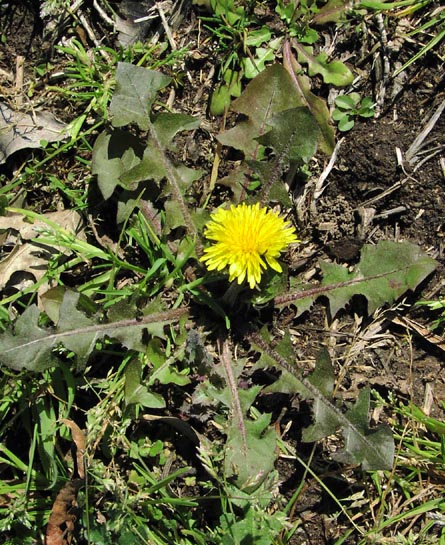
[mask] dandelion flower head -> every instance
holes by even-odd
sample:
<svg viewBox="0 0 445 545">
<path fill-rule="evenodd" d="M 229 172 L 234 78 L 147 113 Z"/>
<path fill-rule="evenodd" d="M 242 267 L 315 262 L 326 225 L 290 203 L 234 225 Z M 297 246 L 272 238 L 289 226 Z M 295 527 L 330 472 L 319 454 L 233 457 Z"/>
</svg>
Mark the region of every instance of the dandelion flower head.
<svg viewBox="0 0 445 545">
<path fill-rule="evenodd" d="M 240 284 L 246 279 L 252 290 L 260 281 L 263 270 L 268 266 L 278 272 L 282 272 L 282 268 L 277 259 L 282 251 L 290 244 L 298 241 L 294 228 L 290 226 L 276 213 L 257 204 L 251 205 L 242 204 L 236 206 L 232 205 L 229 209 L 220 208 L 213 213 L 205 229 L 205 237 L 215 243 L 205 249 L 200 261 L 204 262 L 209 270 L 221 270 L 229 266 L 229 281 L 236 280 Z"/>
</svg>

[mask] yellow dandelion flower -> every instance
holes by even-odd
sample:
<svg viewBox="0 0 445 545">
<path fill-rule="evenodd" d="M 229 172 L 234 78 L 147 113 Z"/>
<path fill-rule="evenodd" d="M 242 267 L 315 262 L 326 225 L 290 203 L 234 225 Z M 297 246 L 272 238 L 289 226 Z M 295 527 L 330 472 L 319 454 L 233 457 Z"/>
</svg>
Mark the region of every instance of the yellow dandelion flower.
<svg viewBox="0 0 445 545">
<path fill-rule="evenodd" d="M 221 270 L 229 266 L 229 281 L 236 279 L 240 285 L 247 277 L 247 282 L 252 290 L 260 281 L 263 270 L 268 266 L 278 272 L 282 272 L 282 267 L 276 259 L 285 248 L 291 243 L 298 242 L 294 228 L 290 226 L 276 213 L 265 208 L 261 208 L 259 204 L 249 205 L 243 204 L 236 206 L 232 205 L 229 209 L 218 209 L 213 213 L 204 233 L 207 239 L 215 241 L 213 245 L 204 250 L 205 254 L 200 260 L 206 264 L 208 270 Z"/>
</svg>

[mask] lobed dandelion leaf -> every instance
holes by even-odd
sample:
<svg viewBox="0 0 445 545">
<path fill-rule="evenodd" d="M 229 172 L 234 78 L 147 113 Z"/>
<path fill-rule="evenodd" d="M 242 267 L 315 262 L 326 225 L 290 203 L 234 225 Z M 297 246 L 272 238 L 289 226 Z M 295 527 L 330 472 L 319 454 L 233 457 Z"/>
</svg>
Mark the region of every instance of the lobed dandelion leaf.
<svg viewBox="0 0 445 545">
<path fill-rule="evenodd" d="M 145 346 L 144 337 L 149 336 L 164 336 L 163 326 L 177 320 L 188 312 L 184 309 L 170 310 L 162 312 L 151 312 L 138 318 L 133 317 L 107 322 L 101 322 L 97 316 L 88 316 L 77 308 L 79 294 L 67 289 L 62 301 L 59 312 L 60 318 L 54 327 L 45 327 L 40 324 L 41 314 L 36 305 L 30 305 L 16 321 L 11 328 L 0 335 L 0 342 L 2 349 L 0 356 L 0 365 L 4 365 L 17 371 L 24 369 L 32 371 L 39 371 L 58 365 L 61 361 L 55 350 L 61 347 L 76 354 L 78 365 L 84 365 L 95 347 L 96 342 L 106 337 L 118 341 L 126 348 L 136 350 L 143 350 Z"/>
<path fill-rule="evenodd" d="M 191 213 L 186 204 L 186 194 L 193 182 L 202 176 L 202 171 L 184 166 L 175 157 L 175 137 L 179 132 L 197 129 L 201 123 L 198 118 L 181 113 L 163 112 L 156 114 L 152 112 L 153 103 L 159 91 L 171 82 L 171 78 L 160 73 L 126 63 L 119 63 L 116 74 L 116 88 L 110 107 L 113 129 L 103 132 L 96 140 L 93 151 L 92 170 L 97 176 L 99 189 L 106 200 L 110 197 L 118 186 L 130 191 L 138 190 L 141 182 L 155 182 L 162 191 L 161 196 L 165 196 L 176 205 L 169 207 L 174 211 L 171 218 L 167 212 L 166 231 L 181 226 L 186 227 L 189 234 L 196 234 Z M 144 136 L 135 136 L 129 129 L 124 131 L 121 126 L 136 124 L 145 132 Z M 153 197 L 151 189 L 142 187 L 141 197 L 151 202 Z"/>
<path fill-rule="evenodd" d="M 233 147 L 244 152 L 246 159 L 258 159 L 259 144 L 257 139 L 270 130 L 269 123 L 275 114 L 291 109 L 299 105 L 290 75 L 281 65 L 276 64 L 267 68 L 252 80 L 247 86 L 241 96 L 232 102 L 232 110 L 248 117 L 245 120 L 238 122 L 236 126 L 221 133 L 217 138 L 224 145 Z"/>
<path fill-rule="evenodd" d="M 323 51 L 316 56 L 314 55 L 311 48 L 298 43 L 294 40 L 292 44 L 298 53 L 298 58 L 299 62 L 304 63 L 308 65 L 308 73 L 311 77 L 317 74 L 321 75 L 326 84 L 332 84 L 339 87 L 344 87 L 351 84 L 354 79 L 354 75 L 344 63 L 340 61 L 333 61 L 329 62 L 327 54 Z"/>
<path fill-rule="evenodd" d="M 344 449 L 338 453 L 339 459 L 346 460 L 350 463 L 360 464 L 366 470 L 390 469 L 393 463 L 394 455 L 394 443 L 391 431 L 386 425 L 380 425 L 370 429 L 368 422 L 370 401 L 369 390 L 363 390 L 360 394 L 355 405 L 343 413 L 332 398 L 333 382 L 334 375 L 328 352 L 323 350 L 318 358 L 315 371 L 308 377 L 303 377 L 300 371 L 294 364 L 295 357 L 285 358 L 276 349 L 271 349 L 269 345 L 259 334 L 251 336 L 252 344 L 266 357 L 263 361 L 280 369 L 282 373 L 279 379 L 263 390 L 263 393 L 296 393 L 305 399 L 312 400 L 313 424 L 302 431 L 302 439 L 306 442 L 314 442 L 336 433 L 340 430 L 344 439 Z"/>
<path fill-rule="evenodd" d="M 308 108 L 304 107 L 297 107 L 280 112 L 272 116 L 268 122 L 269 131 L 257 139 L 262 144 L 273 149 L 280 157 L 286 157 L 288 161 L 302 161 L 307 163 L 314 155 L 317 148 L 318 130 L 318 126 L 313 116 Z"/>
<path fill-rule="evenodd" d="M 261 490 L 262 495 L 255 499 L 261 503 L 259 508 L 253 507 L 251 497 L 248 496 L 244 497 L 242 492 L 237 490 L 235 493 L 237 504 L 241 504 L 242 508 L 242 515 L 240 518 L 236 513 L 229 511 L 225 512 L 220 518 L 220 524 L 224 534 L 222 538 L 221 545 L 233 545 L 237 544 L 248 545 L 270 545 L 273 541 L 272 536 L 278 535 L 283 528 L 285 523 L 281 514 L 276 511 L 272 512 L 267 507 L 270 500 L 270 494 L 266 491 Z"/>
<path fill-rule="evenodd" d="M 224 472 L 227 479 L 235 479 L 237 487 L 242 490 L 250 492 L 255 491 L 274 468 L 276 457 L 275 451 L 277 438 L 275 429 L 270 426 L 271 414 L 262 414 L 255 420 L 245 418 L 244 422 L 246 437 L 246 451 L 242 452 L 241 448 L 242 440 L 240 428 L 232 422 L 225 445 Z"/>
<path fill-rule="evenodd" d="M 134 123 L 138 124 L 141 129 L 147 130 L 150 123 L 150 116 L 152 105 L 159 91 L 171 82 L 171 78 L 159 72 L 148 69 L 123 62 L 119 62 L 116 71 L 116 86 L 110 106 L 110 113 L 112 117 L 112 123 L 114 127 L 120 127 Z"/>
<path fill-rule="evenodd" d="M 387 461 L 386 469 L 391 469 L 394 456 L 394 442 L 393 435 L 389 427 L 385 425 L 380 425 L 374 428 L 368 427 L 368 422 L 370 407 L 370 388 L 364 388 L 360 393 L 354 405 L 345 413 L 345 417 L 349 423 L 347 426 L 343 426 L 343 435 L 345 442 L 344 448 L 333 456 L 337 461 L 345 463 L 360 463 L 365 470 L 379 469 L 383 460 Z"/>
<path fill-rule="evenodd" d="M 142 383 L 142 367 L 140 362 L 136 359 L 129 362 L 125 370 L 125 387 L 124 391 L 125 397 L 125 402 L 127 405 L 138 404 L 148 408 L 160 409 L 165 407 L 165 401 L 161 395 L 155 392 L 151 392 L 146 385 Z"/>
<path fill-rule="evenodd" d="M 282 191 L 276 191 L 274 187 L 282 185 L 282 176 L 287 170 L 290 164 L 294 164 L 298 167 L 303 163 L 307 163 L 316 152 L 320 130 L 319 124 L 306 103 L 302 104 L 301 96 L 297 92 L 291 75 L 282 65 L 276 64 L 265 69 L 252 80 L 238 99 L 232 103 L 232 110 L 245 116 L 232 128 L 221 133 L 217 138 L 221 144 L 243 151 L 245 161 L 235 169 L 233 174 L 220 181 L 224 184 L 229 185 L 234 192 L 235 198 L 239 200 L 249 182 L 249 166 L 260 179 L 262 187 L 259 197 L 262 202 L 268 202 L 272 195 L 281 202 L 288 202 L 288 196 L 281 200 Z M 263 161 L 267 148 L 274 150 L 269 162 Z M 266 165 L 261 168 L 261 161 Z"/>
<path fill-rule="evenodd" d="M 13 327 L 0 335 L 0 342 L 2 349 L 0 356 L 0 364 L 18 371 L 25 369 L 36 371 L 40 371 L 58 364 L 59 360 L 52 350 L 55 345 L 54 339 L 50 336 L 51 330 L 45 327 L 39 325 L 40 311 L 36 305 L 32 305 L 26 309 L 22 315 L 17 319 Z"/>
<path fill-rule="evenodd" d="M 408 242 L 381 241 L 376 245 L 365 245 L 361 251 L 361 259 L 355 270 L 351 274 L 343 266 L 333 263 L 321 262 L 320 264 L 323 274 L 322 286 L 333 286 L 325 294 L 329 301 L 332 315 L 334 315 L 347 304 L 353 295 L 363 295 L 367 300 L 369 313 L 373 313 L 378 308 L 388 303 L 392 303 L 409 290 L 413 290 L 436 268 L 437 262 L 425 254 L 418 246 Z M 337 287 L 334 284 L 345 284 Z"/>
<path fill-rule="evenodd" d="M 304 106 L 308 108 L 312 114 L 318 126 L 319 130 L 318 139 L 320 150 L 330 156 L 335 148 L 335 132 L 331 117 L 326 101 L 322 98 L 311 92 L 311 80 L 304 72 L 304 71 L 292 53 L 289 41 L 286 40 L 283 45 L 283 62 L 284 66 L 291 76 L 297 99 L 296 106 Z"/>
<path fill-rule="evenodd" d="M 107 130 L 101 133 L 96 140 L 93 148 L 92 169 L 92 173 L 96 175 L 99 188 L 105 200 L 109 199 L 118 185 L 131 190 L 131 180 L 126 179 L 125 175 L 136 167 L 141 161 L 143 153 L 143 147 L 139 139 L 133 135 L 118 129 L 116 129 L 111 132 Z"/>
<path fill-rule="evenodd" d="M 426 254 L 417 245 L 407 242 L 380 241 L 375 245 L 366 245 L 362 247 L 360 260 L 352 272 L 337 263 L 321 261 L 320 266 L 323 276 L 322 285 L 304 287 L 285 295 L 276 297 L 274 301 L 277 306 L 289 304 L 297 304 L 299 315 L 310 308 L 321 295 L 329 300 L 331 315 L 334 316 L 348 305 L 353 296 L 362 295 L 367 299 L 368 312 L 371 313 L 386 304 L 391 304 L 408 291 L 413 290 L 437 268 L 437 262 Z"/>
</svg>

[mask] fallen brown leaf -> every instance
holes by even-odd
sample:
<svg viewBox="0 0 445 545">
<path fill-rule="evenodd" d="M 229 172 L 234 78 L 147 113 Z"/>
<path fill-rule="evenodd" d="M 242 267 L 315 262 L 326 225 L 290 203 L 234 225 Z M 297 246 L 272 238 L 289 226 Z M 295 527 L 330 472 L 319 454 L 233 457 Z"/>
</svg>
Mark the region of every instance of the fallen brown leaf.
<svg viewBox="0 0 445 545">
<path fill-rule="evenodd" d="M 60 420 L 68 427 L 71 429 L 72 437 L 74 443 L 76 447 L 76 451 L 77 473 L 79 478 L 82 479 L 85 477 L 85 463 L 84 459 L 86 444 L 86 439 L 85 435 L 75 422 L 71 420 L 67 419 Z"/>
<path fill-rule="evenodd" d="M 65 248 L 56 246 L 52 247 L 39 243 L 40 230 L 49 228 L 44 219 L 53 222 L 82 240 L 86 240 L 82 230 L 83 222 L 81 215 L 72 209 L 42 214 L 42 220 L 37 220 L 31 223 L 19 214 L 13 214 L 8 216 L 0 217 L 0 246 L 13 248 L 0 263 L 0 290 L 8 284 L 9 288 L 14 287 L 19 290 L 23 290 L 30 278 L 34 278 L 36 282 L 40 281 L 47 272 L 49 260 L 54 252 L 65 254 L 69 253 Z M 45 281 L 38 290 L 39 296 L 48 290 L 49 285 Z"/>
<path fill-rule="evenodd" d="M 0 164 L 5 162 L 9 155 L 21 149 L 30 148 L 38 148 L 42 147 L 42 141 L 53 142 L 62 140 L 68 136 L 66 124 L 59 121 L 48 111 L 33 112 L 32 114 L 12 110 L 4 103 L 0 101 Z"/>
<path fill-rule="evenodd" d="M 76 516 L 73 512 L 77 506 L 77 494 L 79 489 L 83 483 L 83 479 L 75 479 L 67 482 L 59 492 L 54 502 L 49 519 L 46 531 L 45 541 L 45 545 L 68 545 L 70 544 Z"/>
<path fill-rule="evenodd" d="M 78 491 L 84 483 L 85 473 L 85 462 L 84 458 L 86 445 L 86 438 L 84 434 L 77 424 L 71 420 L 63 418 L 62 422 L 71 429 L 72 437 L 75 446 L 76 454 L 76 463 L 71 480 L 66 483 L 59 492 L 54 502 L 48 522 L 45 538 L 45 545 L 69 545 L 71 542 L 74 525 L 76 518 L 75 511 L 77 507 L 77 495 Z M 75 477 L 76 473 L 79 478 Z"/>
</svg>

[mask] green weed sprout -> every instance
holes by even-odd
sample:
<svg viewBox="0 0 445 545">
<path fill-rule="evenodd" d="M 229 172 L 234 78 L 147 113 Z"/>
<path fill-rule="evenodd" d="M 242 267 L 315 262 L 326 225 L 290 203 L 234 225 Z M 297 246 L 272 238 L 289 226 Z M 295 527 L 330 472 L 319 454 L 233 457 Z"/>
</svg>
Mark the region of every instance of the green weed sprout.
<svg viewBox="0 0 445 545">
<path fill-rule="evenodd" d="M 278 0 L 275 9 L 277 13 L 286 24 L 290 36 L 296 36 L 299 42 L 307 44 L 314 44 L 319 38 L 318 32 L 310 26 L 310 22 L 313 17 L 319 10 L 315 3 L 309 2 L 306 0 L 299 2 L 285 2 L 282 0 Z"/>
<path fill-rule="evenodd" d="M 430 300 L 432 301 L 420 301 L 416 303 L 416 305 L 428 307 L 431 311 L 441 311 L 440 316 L 430 324 L 432 329 L 436 329 L 445 323 L 445 300 L 440 299 L 436 301 Z"/>
<path fill-rule="evenodd" d="M 371 97 L 366 97 L 362 100 L 359 94 L 355 92 L 353 92 L 348 95 L 340 95 L 335 100 L 336 107 L 331 115 L 333 119 L 338 122 L 338 129 L 342 132 L 346 132 L 352 129 L 355 124 L 355 118 L 359 117 L 366 118 L 374 117 L 374 103 Z"/>
</svg>

